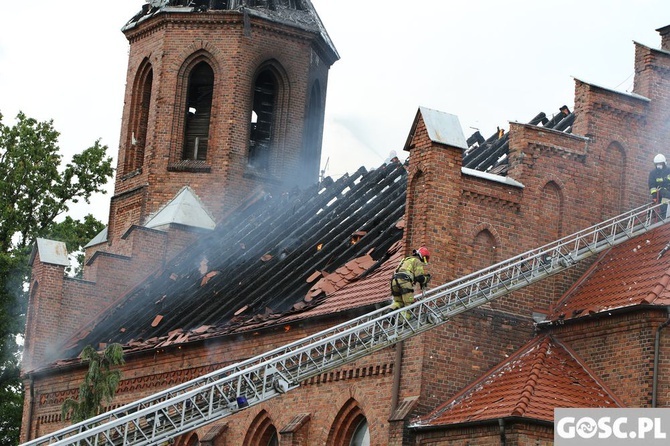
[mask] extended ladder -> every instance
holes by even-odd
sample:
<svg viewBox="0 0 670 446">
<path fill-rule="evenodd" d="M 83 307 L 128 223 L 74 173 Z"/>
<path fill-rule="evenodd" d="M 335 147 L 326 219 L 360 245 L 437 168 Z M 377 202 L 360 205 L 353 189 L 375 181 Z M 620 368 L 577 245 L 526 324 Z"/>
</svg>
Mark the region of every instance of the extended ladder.
<svg viewBox="0 0 670 446">
<path fill-rule="evenodd" d="M 664 224 L 667 220 L 659 215 L 660 205 L 641 207 L 571 235 L 430 290 L 412 305 L 389 313 L 380 309 L 269 352 L 219 370 L 42 437 L 28 442 L 23 445 L 144 445 L 157 444 L 277 396 L 299 386 L 302 381 L 338 367 L 444 323 L 454 316 L 567 269 L 577 262 Z"/>
</svg>

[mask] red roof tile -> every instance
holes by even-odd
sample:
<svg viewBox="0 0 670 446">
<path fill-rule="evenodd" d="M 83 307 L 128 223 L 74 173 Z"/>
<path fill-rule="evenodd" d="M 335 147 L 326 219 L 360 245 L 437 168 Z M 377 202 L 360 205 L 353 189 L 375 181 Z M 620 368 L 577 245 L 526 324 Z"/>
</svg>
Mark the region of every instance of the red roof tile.
<svg viewBox="0 0 670 446">
<path fill-rule="evenodd" d="M 431 413 L 414 421 L 413 427 L 434 426 L 480 421 L 508 417 L 524 417 L 553 422 L 555 407 L 618 407 L 622 406 L 613 394 L 593 375 L 573 352 L 550 336 L 537 337 L 498 367 L 463 390 L 450 401 L 444 404 Z"/>
<path fill-rule="evenodd" d="M 667 287 L 670 282 L 670 252 L 657 259 L 658 255 L 670 239 L 670 225 L 664 225 L 645 234 L 623 243 L 602 254 L 583 277 L 562 298 L 548 316 L 548 320 L 570 319 L 620 308 L 638 305 L 659 305 L 666 306 L 670 301 L 670 292 Z"/>
</svg>

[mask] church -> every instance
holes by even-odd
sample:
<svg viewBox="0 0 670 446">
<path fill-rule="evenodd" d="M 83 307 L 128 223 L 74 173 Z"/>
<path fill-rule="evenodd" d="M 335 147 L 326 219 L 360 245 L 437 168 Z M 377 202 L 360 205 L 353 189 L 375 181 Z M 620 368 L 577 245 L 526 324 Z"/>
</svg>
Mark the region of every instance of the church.
<svg viewBox="0 0 670 446">
<path fill-rule="evenodd" d="M 116 176 L 107 228 L 87 244 L 83 278 L 66 277 L 67 254 L 61 241 L 38 239 L 34 245 L 22 373 L 25 389 L 21 442 L 30 442 L 71 425 L 60 413 L 64 400 L 76 397 L 87 367 L 78 356 L 87 345 L 100 350 L 115 342 L 123 346 L 125 365 L 110 411 L 387 306 L 390 302 L 389 281 L 399 261 L 421 245 L 430 249 L 431 287 L 444 284 L 649 203 L 646 180 L 654 156 L 670 137 L 670 26 L 659 29 L 660 48 L 635 43 L 635 90 L 627 94 L 575 78 L 573 110 L 558 103 L 555 113 L 533 112 L 527 122 L 511 122 L 508 133 L 464 135 L 456 114 L 418 106 L 404 148 L 407 162 L 387 162 L 372 170 L 362 168 L 339 179 L 318 178 L 329 69 L 340 57 L 310 0 L 153 0 L 144 5 L 122 28 L 130 46 Z M 670 228 L 661 225 L 569 269 L 456 316 L 444 324 L 302 382 L 287 393 L 188 430 L 164 442 L 177 445 L 340 446 L 391 445 L 553 445 L 555 408 L 666 407 L 670 406 L 669 346 L 670 255 L 660 255 L 670 239 Z"/>
</svg>

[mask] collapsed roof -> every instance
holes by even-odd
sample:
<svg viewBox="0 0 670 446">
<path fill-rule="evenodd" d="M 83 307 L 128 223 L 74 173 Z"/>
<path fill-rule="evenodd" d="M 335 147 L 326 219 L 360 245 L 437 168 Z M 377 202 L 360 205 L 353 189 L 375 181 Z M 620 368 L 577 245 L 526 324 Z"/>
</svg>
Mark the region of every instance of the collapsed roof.
<svg viewBox="0 0 670 446">
<path fill-rule="evenodd" d="M 63 359 L 75 358 L 86 345 L 98 346 L 108 343 L 120 343 L 131 349 L 152 348 L 178 335 L 185 339 L 206 335 L 213 336 L 232 332 L 252 322 L 305 311 L 319 304 L 324 298 L 352 281 L 370 274 L 395 252 L 404 232 L 401 225 L 405 210 L 406 170 L 400 163 L 391 163 L 369 172 L 363 168 L 334 182 L 331 178 L 308 189 L 276 196 L 262 190 L 240 206 L 238 210 L 169 263 L 165 268 L 140 284 L 68 343 Z"/>
<path fill-rule="evenodd" d="M 466 141 L 468 148 L 464 154 L 462 167 L 498 175 L 505 176 L 508 170 L 509 138 L 509 133 L 505 133 L 501 128 L 487 139 L 484 138 L 479 131 L 474 132 Z M 575 114 L 571 112 L 567 106 L 563 105 L 555 115 L 551 119 L 542 111 L 526 124 L 538 126 L 541 125 L 546 128 L 567 133 L 572 133 L 572 125 L 575 119 Z"/>
</svg>

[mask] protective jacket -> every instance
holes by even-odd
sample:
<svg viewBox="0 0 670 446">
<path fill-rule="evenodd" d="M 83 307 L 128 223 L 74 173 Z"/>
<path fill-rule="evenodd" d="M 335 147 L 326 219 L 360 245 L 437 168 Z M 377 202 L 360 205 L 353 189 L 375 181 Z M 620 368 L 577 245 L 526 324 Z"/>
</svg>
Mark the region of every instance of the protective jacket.
<svg viewBox="0 0 670 446">
<path fill-rule="evenodd" d="M 655 199 L 657 194 L 659 191 L 662 197 L 670 196 L 670 168 L 666 164 L 662 169 L 655 168 L 650 172 L 648 182 L 650 193 Z"/>
<path fill-rule="evenodd" d="M 413 287 L 415 283 L 419 283 L 422 287 L 426 285 L 430 277 L 431 276 L 426 275 L 421 260 L 415 256 L 411 256 L 403 259 L 398 266 L 391 281 L 391 286 L 392 294 L 396 296 L 409 293 L 413 293 Z"/>
</svg>

